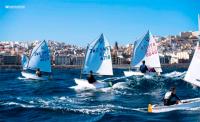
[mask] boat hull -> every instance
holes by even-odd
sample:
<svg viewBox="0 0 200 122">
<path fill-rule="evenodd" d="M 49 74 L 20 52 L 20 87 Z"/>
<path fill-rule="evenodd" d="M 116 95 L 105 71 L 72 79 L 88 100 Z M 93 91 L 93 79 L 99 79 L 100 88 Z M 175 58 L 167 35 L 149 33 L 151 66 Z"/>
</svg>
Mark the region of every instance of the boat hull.
<svg viewBox="0 0 200 122">
<path fill-rule="evenodd" d="M 159 105 L 152 105 L 151 111 L 148 112 L 157 113 L 166 112 L 170 111 L 179 110 L 184 110 L 194 108 L 200 107 L 200 98 L 195 98 L 191 99 L 181 100 L 181 103 L 169 106 Z"/>
<path fill-rule="evenodd" d="M 78 79 L 76 78 L 74 79 L 76 84 L 77 84 L 79 88 L 81 87 L 87 89 L 98 89 L 103 88 L 110 87 L 109 83 L 100 81 L 96 81 L 95 83 L 91 84 L 86 80 L 84 79 Z"/>
<path fill-rule="evenodd" d="M 158 74 L 155 72 L 150 72 L 144 73 L 137 71 L 124 71 L 124 75 L 127 77 L 134 76 L 143 76 L 147 75 L 154 76 Z"/>
<path fill-rule="evenodd" d="M 144 76 L 145 74 L 140 72 L 134 71 L 124 71 L 124 75 L 127 77 L 132 76 Z"/>
<path fill-rule="evenodd" d="M 28 78 L 26 79 L 39 80 L 48 80 L 49 78 L 49 76 L 44 76 L 40 77 L 36 76 L 36 74 L 26 72 L 22 71 L 21 73 L 23 77 Z"/>
</svg>

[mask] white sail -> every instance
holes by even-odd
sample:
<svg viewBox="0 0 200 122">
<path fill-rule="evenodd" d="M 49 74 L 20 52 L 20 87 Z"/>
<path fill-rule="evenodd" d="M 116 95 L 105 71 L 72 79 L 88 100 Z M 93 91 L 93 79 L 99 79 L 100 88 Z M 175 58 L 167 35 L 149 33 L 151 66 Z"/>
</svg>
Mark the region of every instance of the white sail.
<svg viewBox="0 0 200 122">
<path fill-rule="evenodd" d="M 199 69 L 200 65 L 200 50 L 199 41 L 197 44 L 197 47 L 196 47 L 194 55 L 189 67 L 184 79 L 186 81 L 200 87 L 200 73 Z"/>
<path fill-rule="evenodd" d="M 85 62 L 83 68 L 83 74 L 89 74 L 90 71 L 93 71 L 94 74 L 101 75 L 113 75 L 112 62 L 111 58 L 111 54 L 110 50 L 111 48 L 108 41 L 102 33 L 98 39 L 94 41 L 90 44 L 89 45 L 87 49 L 86 57 L 85 58 Z"/>
<path fill-rule="evenodd" d="M 28 62 L 29 60 L 27 56 L 23 54 L 21 57 L 21 62 L 23 69 L 23 70 L 27 69 Z"/>
<path fill-rule="evenodd" d="M 38 68 L 41 70 L 39 71 L 46 72 L 51 72 L 51 61 L 49 51 L 47 42 L 45 40 L 41 42 L 33 48 L 30 58 L 29 62 L 28 63 L 28 68 L 34 70 L 36 70 Z"/>
<path fill-rule="evenodd" d="M 143 60 L 145 60 L 147 67 L 155 68 L 156 72 L 162 72 L 162 71 L 160 63 L 159 56 L 157 48 L 157 44 L 151 33 L 148 31 L 143 38 L 136 41 L 135 47 L 133 51 L 133 54 L 131 62 L 131 66 L 136 68 L 140 67 L 140 64 L 141 66 Z"/>
</svg>

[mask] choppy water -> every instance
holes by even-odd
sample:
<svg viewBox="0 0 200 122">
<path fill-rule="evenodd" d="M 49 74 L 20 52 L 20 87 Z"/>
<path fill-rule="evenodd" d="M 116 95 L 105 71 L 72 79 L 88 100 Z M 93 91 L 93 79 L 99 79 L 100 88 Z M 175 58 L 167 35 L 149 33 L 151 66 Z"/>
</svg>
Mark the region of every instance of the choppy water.
<svg viewBox="0 0 200 122">
<path fill-rule="evenodd" d="M 182 99 L 200 97 L 200 89 L 192 87 L 192 86 L 180 79 L 184 73 L 185 69 L 175 69 L 165 70 L 162 77 L 156 77 L 120 79 L 119 78 L 123 76 L 123 70 L 119 69 L 114 70 L 115 77 L 118 78 L 115 82 L 119 84 L 113 88 L 101 90 L 78 91 L 68 88 L 75 85 L 73 78 L 79 78 L 80 69 L 69 69 L 67 70 L 53 70 L 54 77 L 53 80 L 47 81 L 33 81 L 20 78 L 20 71 L 10 70 L 0 70 L 0 121 L 42 121 L 60 121 L 85 122 L 101 121 L 99 122 L 108 121 L 122 121 L 126 122 L 139 121 L 183 121 L 187 122 L 196 121 L 194 122 L 200 121 L 200 109 L 188 110 L 180 110 L 167 112 L 156 114 L 146 112 L 147 105 L 150 103 L 162 103 L 163 94 L 172 86 L 176 86 L 178 95 Z M 101 77 L 98 79 L 103 79 L 106 77 Z"/>
</svg>

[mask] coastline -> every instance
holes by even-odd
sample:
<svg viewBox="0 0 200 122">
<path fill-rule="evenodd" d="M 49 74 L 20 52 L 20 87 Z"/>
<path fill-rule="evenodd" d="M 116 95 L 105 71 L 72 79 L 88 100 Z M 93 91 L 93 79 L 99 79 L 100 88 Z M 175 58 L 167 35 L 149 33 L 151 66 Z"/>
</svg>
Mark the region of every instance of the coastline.
<svg viewBox="0 0 200 122">
<path fill-rule="evenodd" d="M 181 63 L 177 64 L 161 64 L 161 67 L 164 68 L 182 68 L 187 69 L 189 67 L 189 63 Z M 54 69 L 79 69 L 83 66 L 81 65 L 56 65 L 51 67 Z M 0 65 L 0 70 L 21 70 L 22 68 L 22 66 L 20 65 Z M 120 65 L 113 65 L 113 68 L 116 69 L 129 69 L 129 64 L 124 64 Z"/>
</svg>

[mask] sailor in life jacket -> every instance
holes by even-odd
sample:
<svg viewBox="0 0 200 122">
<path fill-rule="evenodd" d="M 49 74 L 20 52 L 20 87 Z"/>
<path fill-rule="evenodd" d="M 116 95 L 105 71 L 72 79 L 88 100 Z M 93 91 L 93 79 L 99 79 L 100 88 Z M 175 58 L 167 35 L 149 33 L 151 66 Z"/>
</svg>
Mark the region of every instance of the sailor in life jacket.
<svg viewBox="0 0 200 122">
<path fill-rule="evenodd" d="M 41 77 L 42 75 L 40 70 L 39 67 L 36 71 L 36 76 Z"/>
<path fill-rule="evenodd" d="M 87 79 L 90 84 L 92 84 L 96 82 L 96 80 L 93 75 L 93 72 L 91 70 L 90 73 Z"/>
<path fill-rule="evenodd" d="M 146 73 L 148 70 L 147 66 L 145 65 L 145 61 L 142 61 L 142 65 L 140 65 L 140 70 L 142 73 Z"/>
<path fill-rule="evenodd" d="M 166 92 L 165 96 L 164 97 L 164 105 L 168 106 L 171 105 L 178 104 L 180 101 L 179 97 L 176 95 L 176 89 L 177 88 L 173 87 L 169 90 L 171 91 Z"/>
<path fill-rule="evenodd" d="M 147 71 L 152 72 L 156 72 L 155 68 L 149 68 L 149 70 Z"/>
</svg>

